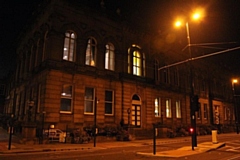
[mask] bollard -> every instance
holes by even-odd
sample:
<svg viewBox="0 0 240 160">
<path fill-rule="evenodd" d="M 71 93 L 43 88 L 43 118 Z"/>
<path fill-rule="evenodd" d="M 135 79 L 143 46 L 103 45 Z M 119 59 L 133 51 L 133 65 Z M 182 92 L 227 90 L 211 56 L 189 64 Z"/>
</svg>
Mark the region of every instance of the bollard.
<svg viewBox="0 0 240 160">
<path fill-rule="evenodd" d="M 218 143 L 217 138 L 217 130 L 212 130 L 212 143 L 214 144 Z"/>
<path fill-rule="evenodd" d="M 153 125 L 153 153 L 155 156 L 156 152 L 156 128 L 154 123 Z"/>
</svg>

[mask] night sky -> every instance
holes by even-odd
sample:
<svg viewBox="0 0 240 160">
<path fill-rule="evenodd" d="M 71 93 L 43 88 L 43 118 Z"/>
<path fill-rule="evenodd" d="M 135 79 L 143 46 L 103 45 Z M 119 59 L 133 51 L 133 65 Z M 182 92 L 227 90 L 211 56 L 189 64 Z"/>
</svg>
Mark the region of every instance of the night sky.
<svg viewBox="0 0 240 160">
<path fill-rule="evenodd" d="M 186 14 L 195 6 L 200 6 L 204 7 L 206 11 L 206 15 L 200 24 L 190 24 L 190 30 L 192 43 L 202 43 L 225 42 L 237 42 L 234 44 L 222 46 L 226 48 L 230 48 L 240 46 L 240 0 L 200 0 L 196 1 L 192 0 L 128 0 L 105 0 L 106 6 L 114 8 L 121 7 L 122 15 L 131 19 L 134 23 L 139 22 L 147 26 L 152 26 L 150 27 L 164 36 L 173 32 L 170 28 L 177 14 Z M 15 48 L 16 40 L 20 31 L 25 27 L 38 3 L 44 0 L 1 0 L 2 2 L 0 6 L 0 19 L 1 29 L 0 38 L 1 42 L 0 49 L 0 78 L 3 78 L 11 70 L 15 68 Z M 232 70 L 238 71 L 240 59 L 240 50 L 228 53 L 213 57 L 217 63 L 224 63 L 225 65 L 229 65 Z M 96 4 L 92 7 L 98 7 L 101 0 L 83 0 L 80 2 L 91 2 L 91 4 Z M 187 38 L 183 36 L 182 39 Z"/>
<path fill-rule="evenodd" d="M 5 78 L 8 73 L 14 69 L 16 63 L 15 62 L 16 55 L 15 54 L 15 48 L 17 40 L 17 38 L 20 32 L 26 25 L 26 24 L 29 20 L 35 7 L 41 0 L 1 0 L 0 11 L 0 25 L 1 29 L 0 38 L 1 43 L 0 48 L 0 78 Z"/>
</svg>

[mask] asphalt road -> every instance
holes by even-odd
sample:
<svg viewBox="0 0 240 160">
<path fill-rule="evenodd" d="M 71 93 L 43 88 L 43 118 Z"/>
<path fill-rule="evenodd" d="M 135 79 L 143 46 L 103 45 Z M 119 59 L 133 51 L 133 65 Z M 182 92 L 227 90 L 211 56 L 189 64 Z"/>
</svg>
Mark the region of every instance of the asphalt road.
<svg viewBox="0 0 240 160">
<path fill-rule="evenodd" d="M 204 160 L 236 160 L 240 159 L 240 140 L 236 139 L 236 137 L 232 136 L 231 137 L 227 136 L 223 136 L 219 141 L 226 143 L 226 146 L 217 150 L 212 151 L 204 153 L 194 155 L 178 158 L 154 157 L 153 156 L 149 157 L 144 156 L 136 154 L 138 152 L 153 152 L 153 146 L 149 144 L 143 146 L 133 147 L 127 147 L 104 149 L 93 149 L 77 151 L 71 151 L 51 152 L 47 152 L 27 153 L 0 155 L 0 160 L 59 160 L 153 160 L 157 159 L 164 160 Z M 192 145 L 188 142 L 174 143 L 162 144 L 157 146 L 157 151 L 173 150 L 183 146 Z M 203 137 L 202 136 L 198 143 L 208 141 L 210 140 Z"/>
</svg>

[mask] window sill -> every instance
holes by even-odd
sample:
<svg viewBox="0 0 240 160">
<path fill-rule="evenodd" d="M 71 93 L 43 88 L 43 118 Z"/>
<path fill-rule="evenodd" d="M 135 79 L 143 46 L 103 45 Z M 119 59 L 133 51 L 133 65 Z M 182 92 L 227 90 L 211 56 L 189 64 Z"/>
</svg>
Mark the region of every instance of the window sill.
<svg viewBox="0 0 240 160">
<path fill-rule="evenodd" d="M 60 111 L 60 114 L 72 114 L 72 112 L 70 111 Z"/>
</svg>

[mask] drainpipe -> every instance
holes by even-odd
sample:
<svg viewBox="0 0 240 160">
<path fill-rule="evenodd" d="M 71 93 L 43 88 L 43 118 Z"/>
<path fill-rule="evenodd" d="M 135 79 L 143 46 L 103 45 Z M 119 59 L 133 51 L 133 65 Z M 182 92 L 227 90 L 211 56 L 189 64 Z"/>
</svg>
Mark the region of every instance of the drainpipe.
<svg viewBox="0 0 240 160">
<path fill-rule="evenodd" d="M 124 117 L 124 91 L 123 80 L 121 79 L 122 92 L 121 101 L 121 121 L 123 121 Z M 122 78 L 122 77 L 121 76 L 121 78 Z"/>
</svg>

